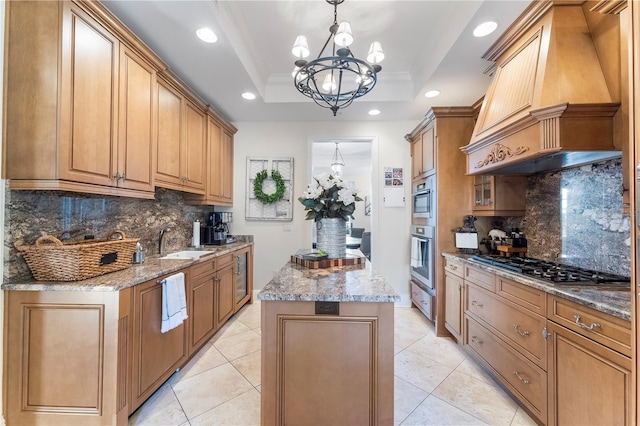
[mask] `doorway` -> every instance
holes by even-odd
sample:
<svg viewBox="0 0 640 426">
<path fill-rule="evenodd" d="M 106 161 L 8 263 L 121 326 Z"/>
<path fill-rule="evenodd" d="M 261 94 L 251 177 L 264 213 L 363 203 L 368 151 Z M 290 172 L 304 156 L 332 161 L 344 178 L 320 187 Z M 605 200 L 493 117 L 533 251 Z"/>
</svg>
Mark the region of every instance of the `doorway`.
<svg viewBox="0 0 640 426">
<path fill-rule="evenodd" d="M 356 208 L 352 218 L 347 224 L 348 245 L 352 243 L 352 247 L 357 243 L 362 244 L 358 247 L 371 259 L 371 233 L 373 229 L 374 205 L 372 182 L 372 152 L 373 138 L 332 138 L 330 139 L 311 139 L 310 183 L 312 177 L 323 173 L 334 174 L 331 165 L 334 160 L 337 146 L 339 156 L 343 161 L 342 173 L 340 177 L 343 181 L 350 182 L 358 189 L 358 195 L 363 201 L 356 202 Z M 313 222 L 311 226 L 312 240 L 315 241 L 315 227 Z"/>
</svg>

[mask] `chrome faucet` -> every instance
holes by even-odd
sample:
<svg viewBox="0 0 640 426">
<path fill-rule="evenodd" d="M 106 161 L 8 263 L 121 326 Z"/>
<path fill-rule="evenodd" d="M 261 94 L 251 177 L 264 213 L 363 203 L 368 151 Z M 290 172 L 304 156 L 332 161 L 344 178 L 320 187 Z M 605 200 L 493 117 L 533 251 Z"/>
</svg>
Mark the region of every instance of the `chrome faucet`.
<svg viewBox="0 0 640 426">
<path fill-rule="evenodd" d="M 165 228 L 161 230 L 159 236 L 159 254 L 162 255 L 164 250 L 164 237 L 166 233 L 171 231 L 171 229 L 169 228 Z"/>
</svg>

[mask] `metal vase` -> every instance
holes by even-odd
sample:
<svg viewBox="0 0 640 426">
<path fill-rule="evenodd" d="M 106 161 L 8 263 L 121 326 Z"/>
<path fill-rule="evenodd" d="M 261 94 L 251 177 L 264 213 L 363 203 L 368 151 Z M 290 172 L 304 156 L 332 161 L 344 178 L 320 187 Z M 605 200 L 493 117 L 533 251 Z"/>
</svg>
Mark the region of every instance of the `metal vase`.
<svg viewBox="0 0 640 426">
<path fill-rule="evenodd" d="M 346 257 L 346 222 L 340 218 L 324 218 L 317 222 L 316 221 L 317 249 L 327 252 L 329 258 L 342 258 Z"/>
</svg>

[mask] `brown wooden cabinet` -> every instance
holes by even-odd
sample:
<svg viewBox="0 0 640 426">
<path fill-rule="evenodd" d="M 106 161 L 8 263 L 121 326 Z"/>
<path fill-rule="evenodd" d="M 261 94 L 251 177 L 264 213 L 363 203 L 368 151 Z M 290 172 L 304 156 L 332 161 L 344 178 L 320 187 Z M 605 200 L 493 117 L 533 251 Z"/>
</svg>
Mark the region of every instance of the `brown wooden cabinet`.
<svg viewBox="0 0 640 426">
<path fill-rule="evenodd" d="M 191 278 L 187 284 L 187 289 L 189 304 L 188 308 L 189 318 L 189 356 L 191 356 L 199 350 L 213 335 L 217 331 L 218 327 L 216 312 L 215 294 L 216 286 L 216 259 L 211 259 L 198 264 L 191 267 Z"/>
<path fill-rule="evenodd" d="M 158 281 L 167 277 L 164 276 L 133 287 L 133 325 L 132 388 L 130 412 L 132 412 L 147 399 L 180 367 L 188 360 L 188 338 L 186 322 L 164 333 L 161 332 L 162 307 L 162 286 Z M 186 284 L 190 277 L 189 270 L 181 270 L 185 275 Z"/>
<path fill-rule="evenodd" d="M 462 341 L 463 330 L 464 300 L 464 265 L 462 261 L 456 260 L 449 258 L 444 258 L 445 304 L 445 326 L 448 330 L 458 342 Z"/>
<path fill-rule="evenodd" d="M 132 308 L 132 288 L 127 288 L 118 292 L 48 291 L 5 291 L 5 340 L 3 414 L 7 425 L 106 425 L 111 424 L 126 425 L 130 409 L 130 372 Z"/>
<path fill-rule="evenodd" d="M 261 424 L 266 425 L 299 424 L 320 425 L 393 425 L 394 408 L 393 349 L 394 311 L 393 303 L 339 302 L 339 314 L 316 314 L 316 304 L 323 302 L 303 301 L 268 301 L 262 300 L 262 373 Z"/>
<path fill-rule="evenodd" d="M 549 425 L 581 424 L 586 425 L 630 425 L 635 424 L 631 409 L 632 369 L 631 359 L 590 339 L 550 321 L 548 327 L 549 336 Z"/>
<path fill-rule="evenodd" d="M 157 186 L 204 195 L 206 172 L 206 122 L 205 113 L 171 84 L 163 79 L 158 79 L 158 94 L 157 141 L 155 169 L 155 179 Z"/>
<path fill-rule="evenodd" d="M 7 48 L 6 100 L 5 175 L 12 189 L 54 189 L 153 198 L 153 185 L 149 171 L 153 133 L 150 128 L 153 103 L 154 58 L 145 60 L 124 44 L 111 30 L 99 4 L 78 4 L 71 2 L 16 2 L 8 5 Z M 35 33 L 30 30 L 35 24 L 40 29 Z"/>
<path fill-rule="evenodd" d="M 477 267 L 465 263 L 464 318 L 464 345 L 475 359 L 491 371 L 495 378 L 505 386 L 527 409 L 533 416 L 543 423 L 547 421 L 547 346 L 545 335 L 546 318 L 544 308 L 544 292 L 495 275 Z M 541 300 L 542 306 L 538 306 Z"/>
<path fill-rule="evenodd" d="M 411 139 L 412 173 L 412 181 L 417 181 L 422 179 L 431 174 L 435 173 L 435 139 L 434 126 L 432 122 L 432 125 L 428 126 L 417 135 Z"/>
<path fill-rule="evenodd" d="M 525 213 L 525 193 L 527 186 L 527 176 L 476 175 L 474 178 L 473 189 L 473 203 L 472 210 L 474 215 L 479 216 L 523 216 Z"/>
<path fill-rule="evenodd" d="M 229 254 L 218 258 L 217 270 L 215 279 L 216 283 L 215 300 L 216 300 L 217 320 L 218 324 L 222 324 L 227 321 L 235 311 L 235 281 L 234 277 L 235 261 L 233 254 Z"/>
<path fill-rule="evenodd" d="M 209 115 L 207 122 L 207 155 L 208 161 L 206 165 L 208 174 L 206 188 L 206 192 L 204 196 L 188 196 L 189 203 L 194 204 L 199 204 L 223 206 L 233 206 L 233 200 L 234 140 L 233 135 L 236 131 L 235 127 L 228 125 L 224 125 Z"/>
</svg>

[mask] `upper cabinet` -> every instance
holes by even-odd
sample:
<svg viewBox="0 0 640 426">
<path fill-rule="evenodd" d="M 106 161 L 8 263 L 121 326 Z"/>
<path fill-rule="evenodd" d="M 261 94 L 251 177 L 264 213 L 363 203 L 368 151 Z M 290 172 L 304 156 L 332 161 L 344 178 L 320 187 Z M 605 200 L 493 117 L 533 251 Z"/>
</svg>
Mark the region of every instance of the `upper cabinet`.
<svg viewBox="0 0 640 426">
<path fill-rule="evenodd" d="M 126 46 L 92 13 L 79 5 L 69 2 L 12 2 L 8 6 L 6 94 L 5 175 L 12 189 L 54 189 L 153 198 L 151 164 L 154 133 L 152 129 L 155 70 L 153 63 Z M 35 26 L 39 31 L 28 31 Z"/>
<path fill-rule="evenodd" d="M 11 189 L 54 190 L 147 198 L 153 198 L 155 185 L 187 192 L 203 197 L 203 204 L 209 204 L 205 197 L 211 180 L 210 163 L 218 164 L 212 174 L 221 177 L 223 205 L 231 205 L 233 127 L 171 73 L 160 59 L 99 2 L 61 1 L 57 2 L 8 2 L 6 6 L 6 38 L 4 173 Z M 224 124 L 221 137 L 226 147 L 209 151 L 208 123 L 211 119 Z"/>
<path fill-rule="evenodd" d="M 525 213 L 526 201 L 525 194 L 527 186 L 527 176 L 477 175 L 474 178 L 474 198 L 472 210 L 474 215 L 479 216 L 523 216 Z"/>
<path fill-rule="evenodd" d="M 612 96 L 609 88 L 615 86 L 606 79 L 599 61 L 599 52 L 621 52 L 617 45 L 606 46 L 594 43 L 586 16 L 591 12 L 579 2 L 560 2 L 544 0 L 533 2 L 483 57 L 495 62 L 494 77 L 485 97 L 469 144 L 461 149 L 467 154 L 467 170 L 468 174 L 503 173 L 533 173 L 596 161 L 620 155 L 620 147 L 614 143 L 614 117 L 619 107 L 619 94 Z"/>
<path fill-rule="evenodd" d="M 164 187 L 193 193 L 204 194 L 206 170 L 206 115 L 197 105 L 190 101 L 169 83 L 159 78 L 158 83 L 157 153 L 155 176 L 156 185 Z"/>
<path fill-rule="evenodd" d="M 435 173 L 435 150 L 434 126 L 432 122 L 432 125 L 427 127 L 411 139 L 412 173 L 412 181 L 415 181 L 423 179 L 427 176 Z"/>
</svg>

